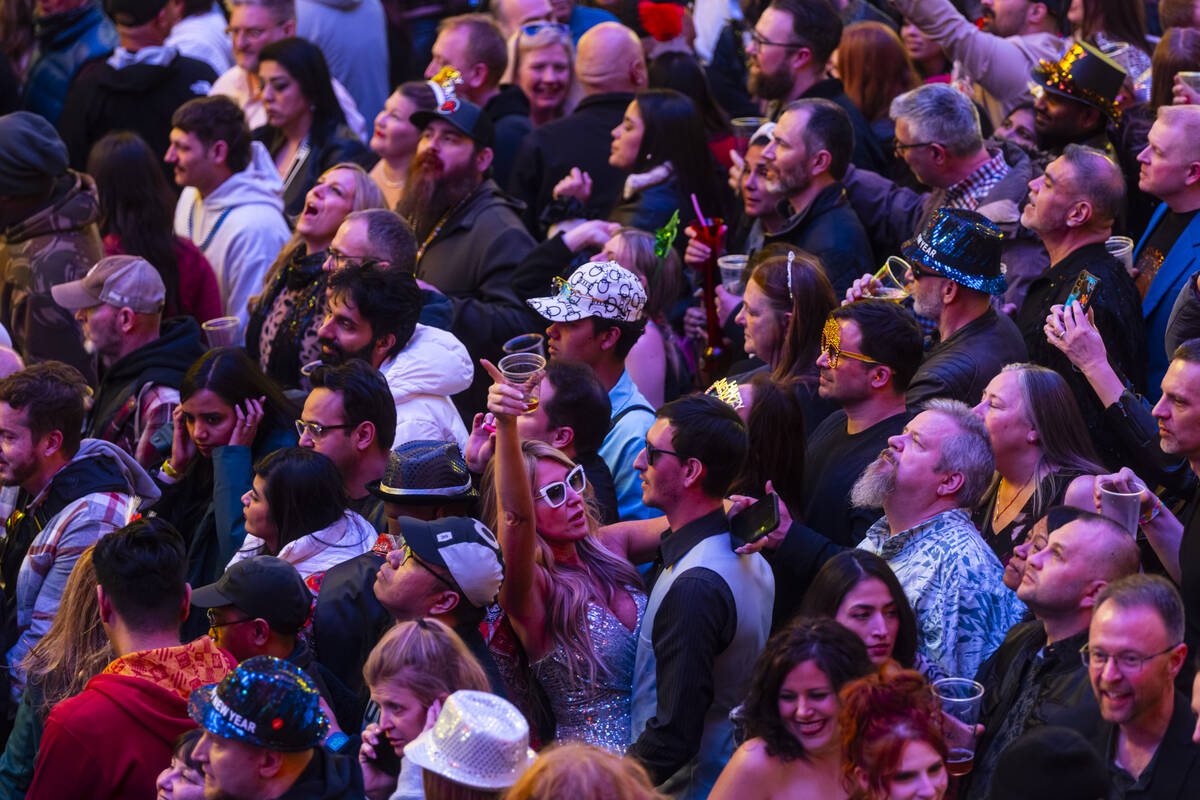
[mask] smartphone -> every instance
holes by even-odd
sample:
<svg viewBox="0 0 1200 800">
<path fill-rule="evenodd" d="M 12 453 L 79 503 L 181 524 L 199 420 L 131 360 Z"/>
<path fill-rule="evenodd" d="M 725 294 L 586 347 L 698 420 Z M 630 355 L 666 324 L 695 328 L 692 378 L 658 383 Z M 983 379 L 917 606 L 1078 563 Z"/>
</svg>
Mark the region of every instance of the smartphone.
<svg viewBox="0 0 1200 800">
<path fill-rule="evenodd" d="M 388 740 L 381 733 L 378 744 L 374 745 L 375 758 L 370 760 L 373 767 L 383 773 L 393 777 L 398 777 L 401 770 L 401 756 L 397 754 Z"/>
<path fill-rule="evenodd" d="M 1101 283 L 1100 279 L 1084 269 L 1079 275 L 1066 301 L 1065 306 L 1070 306 L 1073 302 L 1078 301 L 1084 313 L 1088 311 Z"/>
<path fill-rule="evenodd" d="M 777 529 L 780 524 L 780 518 L 777 495 L 771 494 L 757 501 L 730 519 L 730 533 L 734 540 L 733 544 L 735 549 L 743 544 L 753 543 Z"/>
</svg>

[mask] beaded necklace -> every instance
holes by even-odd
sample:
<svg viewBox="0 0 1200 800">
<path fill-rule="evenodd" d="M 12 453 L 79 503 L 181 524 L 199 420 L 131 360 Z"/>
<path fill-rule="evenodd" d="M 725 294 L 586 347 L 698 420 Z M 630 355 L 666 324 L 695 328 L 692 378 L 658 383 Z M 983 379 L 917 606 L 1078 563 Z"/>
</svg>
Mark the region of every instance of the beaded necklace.
<svg viewBox="0 0 1200 800">
<path fill-rule="evenodd" d="M 431 232 L 425 239 L 419 248 L 416 255 L 416 265 L 419 265 L 422 258 L 427 248 L 438 234 L 449 218 L 476 192 L 472 191 L 462 198 L 449 210 L 445 213 L 434 227 Z M 412 219 L 408 220 L 412 225 Z"/>
</svg>

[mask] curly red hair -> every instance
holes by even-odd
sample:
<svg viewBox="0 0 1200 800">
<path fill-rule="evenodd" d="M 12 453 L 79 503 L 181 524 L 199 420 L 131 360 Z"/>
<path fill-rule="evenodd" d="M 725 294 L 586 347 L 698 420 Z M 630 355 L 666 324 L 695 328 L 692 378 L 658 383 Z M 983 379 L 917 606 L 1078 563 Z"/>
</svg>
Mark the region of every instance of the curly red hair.
<svg viewBox="0 0 1200 800">
<path fill-rule="evenodd" d="M 905 745 L 914 740 L 926 742 L 946 760 L 948 752 L 940 722 L 941 707 L 924 676 L 916 671 L 900 669 L 890 661 L 876 674 L 847 684 L 841 691 L 840 727 L 842 734 L 844 781 L 854 797 L 886 795 L 888 782 L 897 771 Z M 858 788 L 859 781 L 856 772 L 861 769 L 868 783 L 865 792 Z"/>
</svg>

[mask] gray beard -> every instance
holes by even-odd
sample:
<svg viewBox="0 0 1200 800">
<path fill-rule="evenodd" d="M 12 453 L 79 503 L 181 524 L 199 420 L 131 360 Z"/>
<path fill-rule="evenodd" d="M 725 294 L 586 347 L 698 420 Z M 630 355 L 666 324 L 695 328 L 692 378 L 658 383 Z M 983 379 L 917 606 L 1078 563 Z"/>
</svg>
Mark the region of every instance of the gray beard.
<svg viewBox="0 0 1200 800">
<path fill-rule="evenodd" d="M 882 456 L 868 466 L 852 487 L 850 498 L 852 506 L 856 508 L 873 509 L 882 508 L 885 500 L 896 490 L 896 475 L 894 466 L 889 469 L 889 465 Z"/>
</svg>

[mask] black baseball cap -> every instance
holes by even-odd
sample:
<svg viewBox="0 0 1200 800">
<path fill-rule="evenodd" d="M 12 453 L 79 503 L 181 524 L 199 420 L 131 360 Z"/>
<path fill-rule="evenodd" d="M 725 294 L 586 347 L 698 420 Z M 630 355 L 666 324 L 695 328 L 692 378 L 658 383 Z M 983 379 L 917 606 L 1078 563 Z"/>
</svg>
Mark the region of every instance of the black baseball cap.
<svg viewBox="0 0 1200 800">
<path fill-rule="evenodd" d="M 312 601 L 312 595 L 300 574 L 292 564 L 275 556 L 259 555 L 238 562 L 230 566 L 216 582 L 193 590 L 190 603 L 200 608 L 213 608 L 230 605 L 239 609 L 251 617 L 265 620 L 272 631 L 286 635 L 297 633 L 309 618 Z"/>
<path fill-rule="evenodd" d="M 462 132 L 481 146 L 490 148 L 494 146 L 495 135 L 492 120 L 479 106 L 466 99 L 456 98 L 433 111 L 418 111 L 410 116 L 410 122 L 422 130 L 435 120 L 441 120 L 448 123 Z"/>
</svg>

